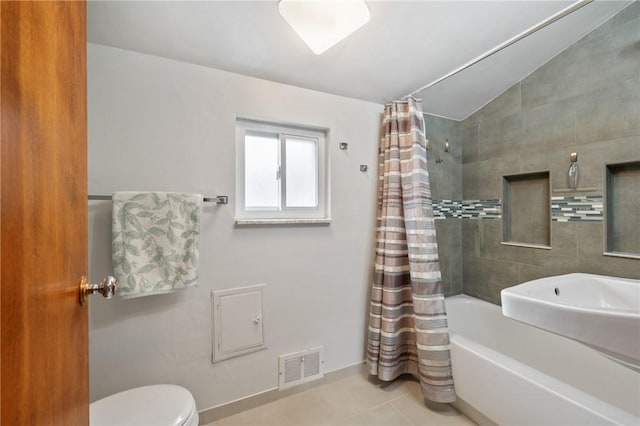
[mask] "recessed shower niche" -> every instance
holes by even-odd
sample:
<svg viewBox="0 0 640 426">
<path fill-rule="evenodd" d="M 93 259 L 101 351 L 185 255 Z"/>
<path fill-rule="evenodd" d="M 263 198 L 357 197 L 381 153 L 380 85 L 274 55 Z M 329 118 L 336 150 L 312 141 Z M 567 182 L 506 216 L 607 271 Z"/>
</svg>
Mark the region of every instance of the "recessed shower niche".
<svg viewBox="0 0 640 426">
<path fill-rule="evenodd" d="M 640 161 L 607 165 L 605 170 L 606 178 L 605 203 L 605 254 L 617 256 L 640 258 Z"/>
<path fill-rule="evenodd" d="M 503 244 L 549 249 L 551 244 L 551 233 L 550 186 L 549 171 L 503 176 Z"/>
</svg>

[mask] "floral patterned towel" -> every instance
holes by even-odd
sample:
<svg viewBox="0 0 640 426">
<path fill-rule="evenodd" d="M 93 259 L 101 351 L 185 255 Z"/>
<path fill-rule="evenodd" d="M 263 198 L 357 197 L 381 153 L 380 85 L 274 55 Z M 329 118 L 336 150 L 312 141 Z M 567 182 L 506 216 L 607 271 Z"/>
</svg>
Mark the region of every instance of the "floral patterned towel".
<svg viewBox="0 0 640 426">
<path fill-rule="evenodd" d="M 156 192 L 117 192 L 113 194 L 112 257 L 114 272 L 118 281 L 118 294 L 124 298 L 129 298 L 173 292 L 196 286 L 198 278 L 198 247 L 203 196 L 199 194 L 191 194 Z"/>
</svg>

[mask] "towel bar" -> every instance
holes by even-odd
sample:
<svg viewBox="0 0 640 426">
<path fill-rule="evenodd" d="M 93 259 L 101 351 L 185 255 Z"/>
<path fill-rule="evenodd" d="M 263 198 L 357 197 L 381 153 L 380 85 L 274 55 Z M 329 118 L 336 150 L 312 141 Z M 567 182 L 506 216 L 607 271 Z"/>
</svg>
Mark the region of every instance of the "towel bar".
<svg viewBox="0 0 640 426">
<path fill-rule="evenodd" d="M 220 196 L 210 197 L 203 197 L 203 202 L 208 203 L 214 202 L 218 205 L 224 205 L 228 204 L 229 197 L 225 195 Z M 88 195 L 88 200 L 111 200 L 113 196 L 107 195 Z"/>
</svg>

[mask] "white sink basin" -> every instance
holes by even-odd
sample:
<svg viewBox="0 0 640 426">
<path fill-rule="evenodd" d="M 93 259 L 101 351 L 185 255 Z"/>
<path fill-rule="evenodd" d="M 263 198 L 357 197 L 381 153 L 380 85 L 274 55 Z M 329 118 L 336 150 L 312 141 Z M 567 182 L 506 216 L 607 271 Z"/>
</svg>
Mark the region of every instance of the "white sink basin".
<svg viewBox="0 0 640 426">
<path fill-rule="evenodd" d="M 549 277 L 531 281 L 502 290 L 501 295 L 503 315 L 528 324 L 575 340 L 592 347 L 627 367 L 640 371 L 640 280 L 636 280 L 579 273 Z"/>
</svg>

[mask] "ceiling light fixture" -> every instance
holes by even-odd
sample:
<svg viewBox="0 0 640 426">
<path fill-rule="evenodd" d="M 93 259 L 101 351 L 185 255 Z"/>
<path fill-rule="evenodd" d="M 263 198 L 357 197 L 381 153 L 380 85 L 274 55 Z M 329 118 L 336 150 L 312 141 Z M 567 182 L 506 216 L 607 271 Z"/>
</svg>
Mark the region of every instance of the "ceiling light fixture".
<svg viewBox="0 0 640 426">
<path fill-rule="evenodd" d="M 363 0 L 281 0 L 278 6 L 280 14 L 285 20 L 310 48 L 315 54 L 320 55 L 367 23 L 371 17 L 367 6 Z"/>
</svg>

